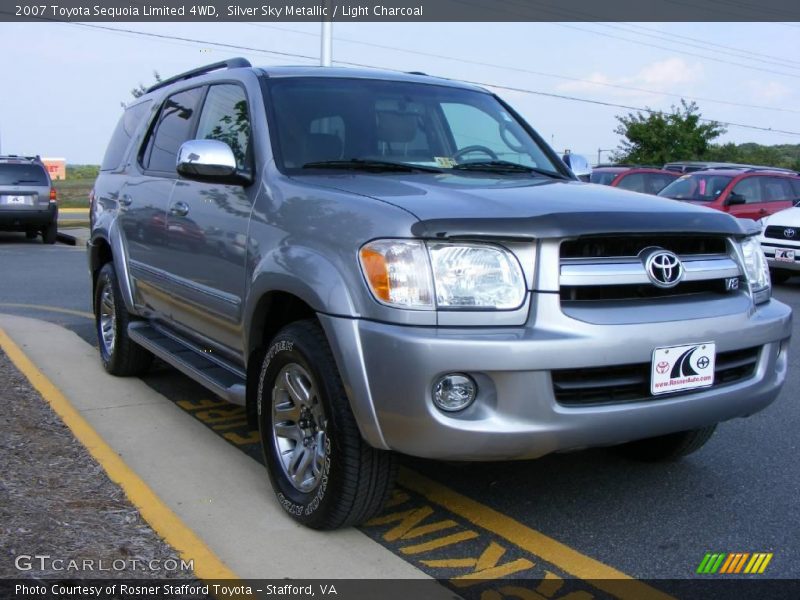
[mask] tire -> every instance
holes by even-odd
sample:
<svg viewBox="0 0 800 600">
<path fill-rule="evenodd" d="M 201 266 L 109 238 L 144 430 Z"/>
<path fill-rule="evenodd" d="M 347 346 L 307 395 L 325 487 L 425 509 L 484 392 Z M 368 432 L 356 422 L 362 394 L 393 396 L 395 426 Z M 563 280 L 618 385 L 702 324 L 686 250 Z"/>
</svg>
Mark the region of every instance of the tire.
<svg viewBox="0 0 800 600">
<path fill-rule="evenodd" d="M 56 243 L 57 235 L 57 220 L 53 220 L 50 224 L 43 228 L 42 233 L 43 243 L 52 245 Z"/>
<path fill-rule="evenodd" d="M 105 370 L 112 375 L 121 376 L 139 375 L 145 372 L 153 361 L 153 355 L 130 339 L 128 335 L 128 324 L 134 319 L 128 312 L 121 294 L 113 263 L 108 262 L 102 267 L 98 275 L 95 287 L 94 300 L 95 323 L 101 359 Z"/>
<path fill-rule="evenodd" d="M 256 396 L 259 428 L 265 463 L 279 503 L 294 520 L 310 528 L 328 530 L 362 523 L 380 512 L 392 489 L 396 472 L 395 458 L 393 453 L 372 448 L 362 439 L 329 346 L 320 325 L 311 319 L 289 324 L 275 336 L 263 358 Z"/>
<path fill-rule="evenodd" d="M 776 284 L 782 284 L 787 282 L 792 275 L 792 271 L 777 269 L 770 269 L 770 277 L 772 282 Z"/>
<path fill-rule="evenodd" d="M 716 424 L 708 427 L 630 442 L 615 448 L 619 453 L 630 459 L 646 462 L 654 462 L 675 461 L 698 450 L 709 440 L 716 429 Z"/>
</svg>

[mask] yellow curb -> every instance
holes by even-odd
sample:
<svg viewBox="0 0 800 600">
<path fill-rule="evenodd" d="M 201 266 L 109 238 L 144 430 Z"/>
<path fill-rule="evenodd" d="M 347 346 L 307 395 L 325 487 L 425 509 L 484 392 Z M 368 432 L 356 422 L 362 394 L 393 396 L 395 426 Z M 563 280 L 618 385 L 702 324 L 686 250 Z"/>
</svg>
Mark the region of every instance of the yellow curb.
<svg viewBox="0 0 800 600">
<path fill-rule="evenodd" d="M 127 497 L 153 529 L 187 561 L 193 561 L 195 575 L 204 580 L 240 578 L 218 558 L 213 552 L 155 493 L 116 453 L 78 412 L 61 392 L 33 363 L 13 340 L 0 327 L 0 346 L 16 367 L 30 382 L 105 471 L 111 480 L 121 486 Z"/>
<path fill-rule="evenodd" d="M 88 207 L 84 208 L 59 208 L 59 213 L 73 214 L 77 214 L 86 213 L 88 216 L 89 209 Z"/>
</svg>

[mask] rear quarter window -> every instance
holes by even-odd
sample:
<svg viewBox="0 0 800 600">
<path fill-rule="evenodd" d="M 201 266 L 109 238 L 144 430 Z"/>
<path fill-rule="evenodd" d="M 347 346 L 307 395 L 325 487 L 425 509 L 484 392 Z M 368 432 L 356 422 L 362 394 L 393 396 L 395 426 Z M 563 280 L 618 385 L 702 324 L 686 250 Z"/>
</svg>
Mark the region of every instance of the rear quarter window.
<svg viewBox="0 0 800 600">
<path fill-rule="evenodd" d="M 35 164 L 0 163 L 0 185 L 9 186 L 50 186 L 49 178 L 45 170 L 42 166 Z"/>
<path fill-rule="evenodd" d="M 152 101 L 147 100 L 126 109 L 120 118 L 114 131 L 101 164 L 101 171 L 115 170 L 120 167 L 124 159 L 131 140 L 145 116 L 148 114 Z"/>
</svg>

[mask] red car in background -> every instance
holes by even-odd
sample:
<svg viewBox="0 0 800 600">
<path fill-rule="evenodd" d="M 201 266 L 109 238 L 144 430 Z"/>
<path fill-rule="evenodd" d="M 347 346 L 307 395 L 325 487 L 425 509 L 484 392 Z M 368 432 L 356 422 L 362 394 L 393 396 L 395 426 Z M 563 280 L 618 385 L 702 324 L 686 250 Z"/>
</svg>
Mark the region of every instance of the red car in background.
<svg viewBox="0 0 800 600">
<path fill-rule="evenodd" d="M 800 178 L 798 174 L 783 170 L 755 169 L 733 169 L 727 168 L 705 170 L 683 175 L 659 192 L 659 196 L 685 201 L 724 211 L 736 217 L 757 220 L 793 206 L 800 197 Z"/>
<path fill-rule="evenodd" d="M 590 182 L 653 195 L 658 194 L 662 189 L 680 176 L 680 174 L 653 167 L 635 167 L 620 165 L 612 165 L 604 166 L 594 167 L 590 178 Z"/>
</svg>

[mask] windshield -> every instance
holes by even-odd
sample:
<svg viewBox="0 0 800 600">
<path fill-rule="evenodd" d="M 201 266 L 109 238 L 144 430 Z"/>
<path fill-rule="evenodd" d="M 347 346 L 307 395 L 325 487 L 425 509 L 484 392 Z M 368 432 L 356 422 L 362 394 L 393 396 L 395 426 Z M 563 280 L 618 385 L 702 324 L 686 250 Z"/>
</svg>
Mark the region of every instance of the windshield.
<svg viewBox="0 0 800 600">
<path fill-rule="evenodd" d="M 618 172 L 597 171 L 593 171 L 590 177 L 590 183 L 594 183 L 604 185 L 610 185 L 612 182 L 619 174 Z"/>
<path fill-rule="evenodd" d="M 470 163 L 475 170 L 533 175 L 552 173 L 560 177 L 559 169 L 542 148 L 496 98 L 487 93 L 437 85 L 380 80 L 325 78 L 278 78 L 269 80 L 276 133 L 276 162 L 285 170 L 320 167 L 337 168 L 356 167 L 380 171 L 380 163 L 425 167 L 430 171 L 448 171 Z"/>
<path fill-rule="evenodd" d="M 717 199 L 734 177 L 720 175 L 698 174 L 692 174 L 680 177 L 660 191 L 658 195 L 675 199 L 704 202 L 712 202 Z"/>
<path fill-rule="evenodd" d="M 21 185 L 44 186 L 49 186 L 47 176 L 44 170 L 40 165 L 33 164 L 0 163 L 0 185 Z"/>
</svg>

